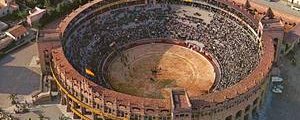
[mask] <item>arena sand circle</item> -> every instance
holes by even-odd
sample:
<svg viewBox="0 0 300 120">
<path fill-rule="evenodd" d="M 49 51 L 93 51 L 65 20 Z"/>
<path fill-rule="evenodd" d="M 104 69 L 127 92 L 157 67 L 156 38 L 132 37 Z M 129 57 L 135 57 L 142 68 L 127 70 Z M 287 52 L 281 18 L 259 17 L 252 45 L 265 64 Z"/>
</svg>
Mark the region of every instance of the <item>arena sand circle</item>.
<svg viewBox="0 0 300 120">
<path fill-rule="evenodd" d="M 107 80 L 113 89 L 120 92 L 136 96 L 152 98 L 165 98 L 169 97 L 169 88 L 185 88 L 190 96 L 198 96 L 202 94 L 207 93 L 214 83 L 216 77 L 216 73 L 213 65 L 206 57 L 199 53 L 195 51 L 185 47 L 177 45 L 164 43 L 150 43 L 136 46 L 128 49 L 117 55 L 110 63 L 108 69 L 108 76 Z"/>
</svg>

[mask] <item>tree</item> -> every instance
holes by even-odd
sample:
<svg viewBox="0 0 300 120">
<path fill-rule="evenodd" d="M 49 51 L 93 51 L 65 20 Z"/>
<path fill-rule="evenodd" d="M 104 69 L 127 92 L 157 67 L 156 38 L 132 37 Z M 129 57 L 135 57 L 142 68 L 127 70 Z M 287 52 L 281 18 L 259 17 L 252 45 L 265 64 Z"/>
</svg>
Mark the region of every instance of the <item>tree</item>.
<svg viewBox="0 0 300 120">
<path fill-rule="evenodd" d="M 27 11 L 19 11 L 15 14 L 17 14 L 17 17 L 22 19 L 26 18 L 27 14 L 28 15 Z"/>
<path fill-rule="evenodd" d="M 50 0 L 44 0 L 44 6 L 46 7 L 50 7 L 52 4 Z"/>
<path fill-rule="evenodd" d="M 16 118 L 15 118 L 10 114 L 6 112 L 1 108 L 0 109 L 0 120 L 5 120 L 9 119 L 10 120 L 16 120 Z"/>
<path fill-rule="evenodd" d="M 63 115 L 59 116 L 59 120 L 71 120 L 71 118 L 66 116 L 62 114 Z"/>
<path fill-rule="evenodd" d="M 18 100 L 17 96 L 18 95 L 14 93 L 9 95 L 9 99 L 11 100 L 11 104 L 13 104 L 13 105 L 17 103 L 17 98 Z"/>
<path fill-rule="evenodd" d="M 43 2 L 44 1 L 32 0 L 25 0 L 25 4 L 30 7 L 33 8 L 39 4 L 39 2 Z"/>
<path fill-rule="evenodd" d="M 58 4 L 55 10 L 56 11 L 59 13 L 63 11 L 63 4 L 61 3 L 62 4 Z"/>
<path fill-rule="evenodd" d="M 3 119 L 4 115 L 4 111 L 1 107 L 0 109 L 0 119 Z"/>
<path fill-rule="evenodd" d="M 46 118 L 42 113 L 37 115 L 39 116 L 39 120 L 42 120 Z"/>
</svg>

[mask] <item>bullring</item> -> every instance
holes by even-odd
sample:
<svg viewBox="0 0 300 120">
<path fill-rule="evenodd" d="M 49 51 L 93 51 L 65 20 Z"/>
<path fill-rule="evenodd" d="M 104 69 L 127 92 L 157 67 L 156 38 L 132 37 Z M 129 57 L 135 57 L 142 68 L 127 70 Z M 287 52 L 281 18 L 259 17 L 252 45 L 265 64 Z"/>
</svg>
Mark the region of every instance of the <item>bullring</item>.
<svg viewBox="0 0 300 120">
<path fill-rule="evenodd" d="M 198 1 L 142 1 L 138 0 L 104 1 L 94 0 L 72 12 L 61 23 L 59 27 L 61 46 L 45 53 L 49 55 L 49 65 L 61 96 L 61 103 L 67 106 L 67 111 L 74 113 L 74 118 L 87 119 L 131 119 L 135 120 L 144 119 L 191 119 L 195 120 L 202 119 L 216 120 L 251 119 L 252 115 L 256 113 L 262 103 L 268 83 L 268 73 L 271 67 L 274 55 L 272 39 L 262 31 L 261 23 L 253 18 L 243 7 L 239 7 L 228 1 L 216 1 L 212 0 Z M 119 75 L 118 82 L 126 78 L 129 83 L 133 81 L 142 80 L 156 84 L 160 80 L 160 76 L 167 76 L 168 81 L 196 81 L 200 79 L 210 79 L 209 86 L 205 86 L 203 91 L 197 89 L 192 92 L 188 89 L 198 87 L 204 83 L 190 87 L 181 84 L 169 87 L 165 92 L 167 94 L 157 97 L 145 94 L 131 94 L 131 92 L 119 90 L 112 84 L 111 74 Z M 142 70 L 146 63 L 173 58 L 175 63 L 177 59 L 180 52 L 195 66 L 204 73 L 208 71 L 209 76 L 199 74 L 199 78 L 179 77 L 175 75 L 190 75 L 173 67 L 176 71 L 173 77 L 171 73 L 165 74 L 164 70 L 171 71 L 166 63 L 158 64 L 152 64 Z M 159 57 L 155 59 L 155 55 L 143 60 L 143 64 L 132 77 L 125 77 L 126 69 L 130 70 L 134 69 L 134 64 L 130 64 L 136 56 L 130 54 L 136 52 L 133 48 L 138 48 L 145 51 L 135 55 L 142 54 L 153 51 L 159 52 Z M 206 63 L 198 66 L 193 60 L 198 56 Z M 119 72 L 111 68 L 115 64 L 119 66 L 124 65 Z M 175 50 L 180 50 L 175 57 L 167 54 Z M 183 67 L 184 72 L 191 67 L 184 68 L 186 62 L 179 62 Z M 204 70 L 200 67 L 206 65 L 210 69 Z M 94 75 L 85 73 L 88 68 Z M 142 74 L 143 79 L 134 75 Z M 150 45 L 161 45 L 156 48 Z M 134 80 L 131 78 L 139 78 Z"/>
</svg>

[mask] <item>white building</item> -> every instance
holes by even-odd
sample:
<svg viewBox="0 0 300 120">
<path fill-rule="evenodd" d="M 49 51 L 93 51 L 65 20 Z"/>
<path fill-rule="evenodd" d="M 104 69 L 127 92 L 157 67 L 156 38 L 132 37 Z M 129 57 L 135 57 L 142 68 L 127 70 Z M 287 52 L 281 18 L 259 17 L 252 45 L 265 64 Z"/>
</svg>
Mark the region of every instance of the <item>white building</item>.
<svg viewBox="0 0 300 120">
<path fill-rule="evenodd" d="M 14 13 L 12 12 L 19 9 L 19 7 L 15 2 L 14 0 L 0 0 L 0 17 L 6 16 L 8 14 Z"/>
<path fill-rule="evenodd" d="M 32 25 L 32 23 L 39 21 L 43 16 L 46 12 L 46 9 L 41 9 L 37 7 L 35 7 L 35 8 L 29 11 L 29 15 L 27 17 L 27 22 L 31 27 Z"/>
<path fill-rule="evenodd" d="M 289 0 L 287 1 L 291 4 L 289 4 L 292 8 L 293 9 L 300 11 L 300 0 Z"/>
<path fill-rule="evenodd" d="M 288 2 L 295 4 L 296 4 L 300 5 L 300 0 L 288 0 Z"/>
</svg>

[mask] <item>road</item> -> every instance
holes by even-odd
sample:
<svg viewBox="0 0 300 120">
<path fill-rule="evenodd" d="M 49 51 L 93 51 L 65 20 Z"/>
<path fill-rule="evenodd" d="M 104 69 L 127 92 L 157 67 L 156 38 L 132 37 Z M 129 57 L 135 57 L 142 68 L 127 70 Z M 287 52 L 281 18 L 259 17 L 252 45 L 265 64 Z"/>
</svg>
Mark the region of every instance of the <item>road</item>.
<svg viewBox="0 0 300 120">
<path fill-rule="evenodd" d="M 269 2 L 265 0 L 249 0 L 252 2 L 268 6 L 275 10 L 277 10 L 285 13 L 290 14 L 294 16 L 300 17 L 300 11 L 292 10 L 288 5 L 287 7 L 287 2 L 283 1 L 273 2 Z"/>
<path fill-rule="evenodd" d="M 0 71 L 0 107 L 4 108 L 10 105 L 7 100 L 7 96 L 12 93 L 15 93 L 19 95 L 24 96 L 28 95 L 39 88 L 39 81 L 40 75 L 39 68 L 29 66 L 34 56 L 37 56 L 37 45 L 32 43 L 24 46 L 15 51 L 10 54 L 6 55 L 5 57 L 0 60 L 0 66 L 1 64 Z"/>
<path fill-rule="evenodd" d="M 291 64 L 289 60 L 285 57 L 282 59 L 282 63 L 280 66 L 281 72 L 285 81 L 284 84 L 284 90 L 282 94 L 271 94 L 270 99 L 271 97 L 270 102 L 267 107 L 267 113 L 266 111 L 267 120 L 299 120 L 300 118 L 300 113 L 299 115 L 300 107 L 300 78 L 300 47 L 298 46 L 295 57 L 297 61 L 297 65 L 295 66 Z"/>
</svg>

